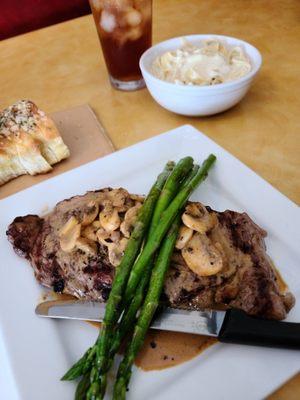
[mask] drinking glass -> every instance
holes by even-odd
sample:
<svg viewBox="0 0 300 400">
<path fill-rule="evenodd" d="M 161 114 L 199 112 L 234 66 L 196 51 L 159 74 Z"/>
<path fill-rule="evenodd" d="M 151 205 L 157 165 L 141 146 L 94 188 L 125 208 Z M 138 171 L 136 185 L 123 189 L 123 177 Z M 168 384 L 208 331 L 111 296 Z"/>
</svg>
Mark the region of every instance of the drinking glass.
<svg viewBox="0 0 300 400">
<path fill-rule="evenodd" d="M 152 28 L 152 0 L 89 0 L 101 45 L 111 83 L 114 88 L 127 91 L 137 90 L 145 86 L 139 67 L 139 60 L 143 52 L 151 46 Z"/>
</svg>

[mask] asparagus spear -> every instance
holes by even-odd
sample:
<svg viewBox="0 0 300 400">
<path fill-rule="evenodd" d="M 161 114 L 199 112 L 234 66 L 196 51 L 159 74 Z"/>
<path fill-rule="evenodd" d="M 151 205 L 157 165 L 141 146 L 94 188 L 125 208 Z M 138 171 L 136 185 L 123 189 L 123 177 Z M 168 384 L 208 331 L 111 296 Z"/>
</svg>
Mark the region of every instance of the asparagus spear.
<svg viewBox="0 0 300 400">
<path fill-rule="evenodd" d="M 162 215 L 159 223 L 150 237 L 133 267 L 128 280 L 124 298 L 125 305 L 128 305 L 133 297 L 138 283 L 145 267 L 148 263 L 153 255 L 158 249 L 164 236 L 170 227 L 177 213 L 183 206 L 192 192 L 207 176 L 208 171 L 217 158 L 211 154 L 203 163 L 200 168 L 191 180 L 181 189 Z"/>
<path fill-rule="evenodd" d="M 74 380 L 78 378 L 88 372 L 89 372 L 92 366 L 96 352 L 96 349 L 95 344 L 94 346 L 89 348 L 81 358 L 71 367 L 61 379 L 62 380 L 68 380 L 66 381 Z"/>
<path fill-rule="evenodd" d="M 126 350 L 125 355 L 119 367 L 113 395 L 113 400 L 123 400 L 126 396 L 126 390 L 131 374 L 131 367 L 138 352 L 143 344 L 145 336 L 150 325 L 152 319 L 158 306 L 166 274 L 170 263 L 170 259 L 174 248 L 177 237 L 180 224 L 180 214 L 174 221 L 162 244 L 158 257 L 152 272 L 148 291 L 140 314 L 130 343 Z"/>
<path fill-rule="evenodd" d="M 89 375 L 87 372 L 81 379 L 78 385 L 77 386 L 75 396 L 75 400 L 85 400 L 86 392 L 89 386 Z"/>
<path fill-rule="evenodd" d="M 155 208 L 152 219 L 148 235 L 150 237 L 153 233 L 160 220 L 162 213 L 167 207 L 171 201 L 174 197 L 179 188 L 180 184 L 186 177 L 188 173 L 192 170 L 193 166 L 193 157 L 186 157 L 179 160 L 172 172 L 169 176 L 163 188 Z"/>
<path fill-rule="evenodd" d="M 149 283 L 150 278 L 153 265 L 152 262 L 148 264 L 147 269 L 144 273 L 134 297 L 129 307 L 125 310 L 120 323 L 114 335 L 111 346 L 109 356 L 109 360 L 107 364 L 107 371 L 111 368 L 115 355 L 118 351 L 122 342 L 125 337 L 132 329 L 134 327 L 137 320 L 137 313 L 140 308 L 145 296 L 145 292 Z"/>
<path fill-rule="evenodd" d="M 115 324 L 119 317 L 118 306 L 132 266 L 138 254 L 147 228 L 148 228 L 155 205 L 166 180 L 173 169 L 174 165 L 174 162 L 169 162 L 165 167 L 164 171 L 158 176 L 157 180 L 151 189 L 143 205 L 140 210 L 136 224 L 130 238 L 120 265 L 118 266 L 116 276 L 114 280 L 110 296 L 107 303 L 105 315 L 103 323 L 103 330 L 96 342 L 95 347 L 100 346 L 100 338 L 109 334 L 112 327 Z M 73 380 L 84 374 L 90 365 L 87 366 L 88 355 L 91 352 L 96 353 L 96 348 L 93 348 L 88 350 L 80 360 L 63 376 L 62 380 Z"/>
<path fill-rule="evenodd" d="M 176 235 L 173 237 L 174 243 L 168 243 L 168 239 L 166 238 L 160 251 L 158 259 L 154 269 L 152 272 L 149 288 L 145 302 L 136 327 L 134 333 L 132 341 L 125 354 L 125 356 L 119 368 L 117 380 L 114 390 L 114 400 L 125 399 L 127 386 L 131 375 L 131 366 L 144 340 L 145 335 L 148 329 L 154 314 L 157 308 L 170 258 L 175 244 L 180 223 L 180 214 L 177 219 L 173 223 L 172 227 L 177 226 Z M 205 178 L 205 175 L 215 160 L 215 156 L 211 155 L 203 164 L 200 170 L 198 166 L 194 166 L 193 170 L 187 179 L 183 182 L 180 193 L 190 192 Z M 170 252 L 167 256 L 168 244 L 172 247 L 168 249 Z M 189 195 L 188 195 L 182 205 L 184 205 Z M 156 298 L 156 302 L 150 301 Z M 144 278 L 142 278 L 142 283 Z"/>
<path fill-rule="evenodd" d="M 133 267 L 128 281 L 124 299 L 125 299 L 124 304 L 125 310 L 129 305 L 134 296 L 136 287 L 143 273 L 143 271 L 151 260 L 154 254 L 159 247 L 164 236 L 171 224 L 179 209 L 181 209 L 187 200 L 192 191 L 206 178 L 209 169 L 215 161 L 216 157 L 214 155 L 210 155 L 207 160 L 206 159 L 199 170 L 196 165 L 191 173 L 189 178 L 182 184 L 182 188 L 166 210 L 163 213 L 158 226 L 154 228 L 142 252 Z M 112 362 L 110 357 L 105 367 L 102 365 L 101 371 L 105 374 Z M 129 294 L 128 293 L 129 285 L 133 274 L 134 278 L 134 283 L 130 289 Z M 129 325 L 129 320 L 125 323 Z M 175 181 L 173 181 L 174 185 Z"/>
<path fill-rule="evenodd" d="M 197 164 L 195 164 L 192 170 L 188 176 L 182 183 L 180 187 L 180 191 L 181 190 L 189 184 L 190 182 L 195 176 L 199 170 L 200 166 Z"/>
<path fill-rule="evenodd" d="M 155 205 L 163 187 L 170 173 L 174 166 L 174 163 L 168 163 L 163 171 L 158 177 L 149 194 L 143 204 L 140 211 L 133 231 L 131 235 L 120 264 L 117 269 L 117 271 L 107 303 L 101 331 L 99 335 L 99 339 L 96 343 L 96 368 L 99 373 L 93 373 L 90 378 L 90 387 L 87 393 L 87 400 L 93 400 L 101 397 L 101 392 L 105 392 L 105 383 L 99 382 L 101 372 L 107 370 L 106 364 L 108 359 L 109 349 L 113 333 L 121 313 L 120 305 L 122 298 L 132 266 L 137 256 L 152 216 Z"/>
<path fill-rule="evenodd" d="M 121 322 L 113 337 L 108 360 L 106 366 L 106 370 L 101 369 L 101 379 L 103 380 L 106 373 L 110 368 L 113 362 L 114 356 L 118 350 L 123 339 L 132 328 L 136 320 L 136 315 L 144 299 L 144 291 L 148 285 L 153 265 L 153 260 L 151 260 L 145 268 L 144 273 L 139 286 L 131 303 L 124 311 Z M 190 157 L 184 157 L 176 165 L 166 181 L 155 207 L 148 234 L 147 237 L 151 236 L 160 220 L 162 212 L 164 211 L 174 197 L 180 186 L 181 182 L 185 179 L 186 175 L 190 172 L 193 166 L 193 159 Z M 102 384 L 102 389 L 104 390 L 105 385 Z"/>
</svg>

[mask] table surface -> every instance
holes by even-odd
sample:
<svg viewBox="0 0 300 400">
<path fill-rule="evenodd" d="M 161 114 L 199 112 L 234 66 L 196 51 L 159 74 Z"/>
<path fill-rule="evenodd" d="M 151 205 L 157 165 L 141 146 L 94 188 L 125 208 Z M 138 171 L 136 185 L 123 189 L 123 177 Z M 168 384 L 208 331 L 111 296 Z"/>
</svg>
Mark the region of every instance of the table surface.
<svg viewBox="0 0 300 400">
<path fill-rule="evenodd" d="M 172 37 L 198 33 L 212 33 L 234 36 L 250 42 L 262 52 L 263 64 L 261 71 L 249 93 L 242 102 L 230 110 L 215 116 L 203 118 L 189 118 L 173 114 L 163 109 L 154 102 L 146 89 L 131 93 L 116 91 L 110 87 L 94 24 L 90 15 L 0 42 L 0 109 L 21 98 L 30 98 L 48 113 L 85 103 L 89 103 L 106 129 L 116 148 L 122 148 L 186 123 L 192 124 L 234 155 L 296 203 L 300 204 L 300 98 L 299 94 L 300 78 L 299 72 L 300 58 L 299 44 L 300 40 L 300 2 L 296 0 L 265 0 L 256 1 L 230 0 L 223 1 L 215 0 L 155 0 L 154 5 L 153 43 Z M 269 397 L 273 400 L 300 399 L 300 374 Z"/>
</svg>

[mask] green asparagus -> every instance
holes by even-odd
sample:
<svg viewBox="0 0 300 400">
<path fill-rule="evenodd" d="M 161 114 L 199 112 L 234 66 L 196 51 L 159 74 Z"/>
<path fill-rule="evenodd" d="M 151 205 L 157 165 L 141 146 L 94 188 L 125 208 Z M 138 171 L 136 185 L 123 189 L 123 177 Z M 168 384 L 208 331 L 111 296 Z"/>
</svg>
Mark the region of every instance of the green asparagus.
<svg viewBox="0 0 300 400">
<path fill-rule="evenodd" d="M 198 171 L 199 171 L 200 167 L 198 164 L 195 164 L 192 170 L 188 176 L 182 183 L 182 185 L 181 185 L 179 190 L 181 190 L 188 185 L 193 178 L 194 178 Z"/>
<path fill-rule="evenodd" d="M 165 274 L 159 275 L 157 271 L 161 270 L 157 266 L 161 260 L 162 263 L 166 256 L 159 258 L 164 249 L 166 238 L 159 254 L 159 257 L 152 273 L 148 293 L 141 313 L 138 320 L 137 326 L 134 332 L 133 338 L 126 352 L 123 360 L 120 365 L 116 384 L 114 390 L 114 399 L 125 399 L 127 386 L 130 378 L 132 364 L 143 342 L 145 335 L 157 308 L 159 299 L 163 285 Z M 182 185 L 179 193 L 176 197 L 177 201 L 183 199 L 181 204 L 183 207 L 190 194 L 194 189 L 206 176 L 209 169 L 215 160 L 215 156 L 211 155 L 203 164 L 200 170 L 198 166 L 195 166 L 189 176 Z M 178 225 L 177 228 L 177 233 L 180 222 L 180 215 L 176 221 Z M 169 256 L 170 257 L 174 247 L 177 235 L 175 237 L 173 246 Z M 157 294 L 157 299 L 156 303 L 151 301 L 155 296 Z M 172 210 L 172 206 L 168 208 Z M 167 270 L 167 264 L 165 272 Z M 168 210 L 164 213 L 166 214 Z"/>
<path fill-rule="evenodd" d="M 62 380 L 73 380 L 78 378 L 88 372 L 92 366 L 92 365 L 96 351 L 96 347 L 94 346 L 90 348 L 89 348 L 81 358 L 73 365 L 61 379 Z"/>
<path fill-rule="evenodd" d="M 132 328 L 136 319 L 136 315 L 144 299 L 144 291 L 148 285 L 151 273 L 153 262 L 151 259 L 145 268 L 143 278 L 142 278 L 138 289 L 132 301 L 124 311 L 121 322 L 117 329 L 116 329 L 112 340 L 108 359 L 106 365 L 106 369 L 102 368 L 101 373 L 102 381 L 106 373 L 110 368 L 113 362 L 114 356 L 118 350 L 123 339 Z M 151 236 L 159 221 L 162 213 L 166 208 L 174 197 L 186 175 L 190 172 L 193 166 L 193 159 L 190 157 L 185 157 L 178 162 L 166 181 L 156 204 L 147 237 Z M 102 384 L 102 389 L 106 386 Z"/>
<path fill-rule="evenodd" d="M 89 386 L 89 373 L 86 373 L 81 379 L 78 385 L 77 386 L 75 396 L 75 400 L 85 400 L 86 396 L 86 392 Z"/>
<path fill-rule="evenodd" d="M 163 188 L 155 208 L 152 219 L 148 235 L 150 237 L 153 233 L 160 220 L 162 213 L 167 207 L 173 199 L 180 186 L 181 183 L 186 177 L 193 167 L 193 157 L 186 157 L 179 160 L 172 172 L 169 176 Z"/>
</svg>

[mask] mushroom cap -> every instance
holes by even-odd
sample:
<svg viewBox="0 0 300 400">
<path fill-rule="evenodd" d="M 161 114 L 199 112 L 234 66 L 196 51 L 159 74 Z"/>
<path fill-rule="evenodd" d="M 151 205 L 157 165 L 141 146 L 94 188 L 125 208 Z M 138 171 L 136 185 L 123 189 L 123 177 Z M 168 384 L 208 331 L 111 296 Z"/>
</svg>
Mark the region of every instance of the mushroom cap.
<svg viewBox="0 0 300 400">
<path fill-rule="evenodd" d="M 90 201 L 86 206 L 84 212 L 83 217 L 81 222 L 82 226 L 87 226 L 91 224 L 97 217 L 99 212 L 99 204 L 94 201 Z"/>
<path fill-rule="evenodd" d="M 118 212 L 118 208 L 114 207 L 111 201 L 107 200 L 104 205 L 104 209 L 100 212 L 99 216 L 99 220 L 100 222 L 102 227 L 107 231 L 113 231 L 119 228 L 121 221 Z"/>
<path fill-rule="evenodd" d="M 108 254 L 109 260 L 112 265 L 116 267 L 120 264 L 122 258 L 126 247 L 128 242 L 128 240 L 127 238 L 123 238 L 118 242 L 114 243 L 110 243 L 108 247 Z"/>
<path fill-rule="evenodd" d="M 101 228 L 97 230 L 96 235 L 99 243 L 103 244 L 104 246 L 108 246 L 113 242 L 119 242 L 120 238 L 120 232 L 118 231 L 113 231 L 109 232 L 105 230 L 102 228 Z"/>
<path fill-rule="evenodd" d="M 218 221 L 215 213 L 209 213 L 205 207 L 200 203 L 192 203 L 187 205 L 183 214 L 182 215 L 182 220 L 185 226 L 186 226 L 193 230 L 203 234 L 212 229 L 216 225 Z"/>
<path fill-rule="evenodd" d="M 114 189 L 109 192 L 108 193 L 108 198 L 111 202 L 113 206 L 118 208 L 119 212 L 124 212 L 134 205 L 134 203 L 129 194 L 128 191 L 122 188 L 118 188 L 120 189 Z"/>
<path fill-rule="evenodd" d="M 90 240 L 97 241 L 97 235 L 96 235 L 98 228 L 93 227 L 92 225 L 93 224 L 89 225 L 83 229 L 82 234 L 81 232 L 82 237 L 83 237 Z"/>
<path fill-rule="evenodd" d="M 95 220 L 89 225 L 85 227 L 84 228 L 81 233 L 82 237 L 84 237 L 90 240 L 97 241 L 97 232 L 101 227 L 100 221 L 99 220 Z"/>
<path fill-rule="evenodd" d="M 207 236 L 198 232 L 196 232 L 189 241 L 186 245 L 181 251 L 183 257 L 188 267 L 195 273 L 200 276 L 209 276 L 214 275 L 221 271 L 223 267 L 223 262 L 221 254 L 219 250 L 215 247 Z"/>
<path fill-rule="evenodd" d="M 179 230 L 178 237 L 176 242 L 175 247 L 180 250 L 184 248 L 188 241 L 192 238 L 193 232 L 193 230 L 188 227 L 182 224 Z"/>
<path fill-rule="evenodd" d="M 81 227 L 81 226 L 78 221 L 73 215 L 63 226 L 60 230 L 59 234 L 60 242 L 60 246 L 63 251 L 68 252 L 72 251 L 75 247 L 77 239 L 80 237 Z"/>
<path fill-rule="evenodd" d="M 137 219 L 138 212 L 142 205 L 141 203 L 137 202 L 136 205 L 130 208 L 129 209 L 126 213 L 124 217 L 124 221 L 121 223 L 120 228 L 121 231 L 126 238 L 129 238 L 133 227 Z"/>
</svg>

